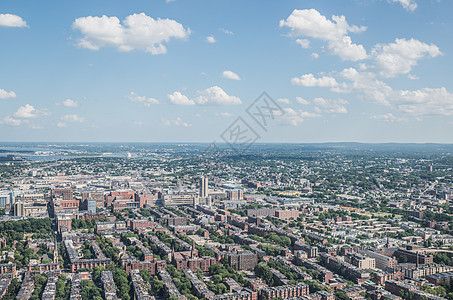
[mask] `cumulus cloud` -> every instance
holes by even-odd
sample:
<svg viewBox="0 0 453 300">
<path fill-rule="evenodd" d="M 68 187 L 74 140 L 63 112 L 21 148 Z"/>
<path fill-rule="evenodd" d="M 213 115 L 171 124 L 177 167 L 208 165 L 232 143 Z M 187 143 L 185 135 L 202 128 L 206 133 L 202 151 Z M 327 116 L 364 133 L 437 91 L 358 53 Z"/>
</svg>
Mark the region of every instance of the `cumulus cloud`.
<svg viewBox="0 0 453 300">
<path fill-rule="evenodd" d="M 188 97 L 177 91 L 172 94 L 168 94 L 167 96 L 170 102 L 171 103 L 177 105 L 195 105 L 195 101 L 189 99 Z"/>
<path fill-rule="evenodd" d="M 156 99 L 152 98 L 148 98 L 144 96 L 140 96 L 138 95 L 134 92 L 130 92 L 130 93 L 127 97 L 131 102 L 140 103 L 142 103 L 145 107 L 149 107 L 154 104 L 159 104 L 159 101 Z"/>
<path fill-rule="evenodd" d="M 320 57 L 318 53 L 312 53 L 311 56 L 313 60 L 314 58 L 314 60 L 319 58 Z"/>
<path fill-rule="evenodd" d="M 196 102 L 201 105 L 220 105 L 224 106 L 231 105 L 238 105 L 242 103 L 239 97 L 229 95 L 221 88 L 217 86 L 214 86 L 202 91 L 197 92 L 201 95 L 196 98 Z"/>
<path fill-rule="evenodd" d="M 296 77 L 291 79 L 291 83 L 294 85 L 304 86 L 309 87 L 334 87 L 338 86 L 338 83 L 335 78 L 327 76 L 323 76 L 319 78 L 315 78 L 314 74 L 309 73 L 311 74 L 305 74 L 298 78 Z"/>
<path fill-rule="evenodd" d="M 296 101 L 300 104 L 306 105 L 310 104 L 309 101 L 301 97 L 296 97 Z"/>
<path fill-rule="evenodd" d="M 174 20 L 168 19 L 155 19 L 143 13 L 128 15 L 122 22 L 116 17 L 108 17 L 104 15 L 102 17 L 92 16 L 77 18 L 73 23 L 72 28 L 81 32 L 82 36 L 78 41 L 78 47 L 94 50 L 98 50 L 102 47 L 113 47 L 123 52 L 135 50 L 139 50 L 155 54 L 165 54 L 167 50 L 164 44 L 168 42 L 172 39 L 184 39 L 190 35 L 190 29 L 185 29 L 183 25 Z"/>
<path fill-rule="evenodd" d="M 2 119 L 0 119 L 0 124 L 4 124 L 12 126 L 19 126 L 25 121 L 17 119 L 16 119 L 10 116 L 7 116 Z"/>
<path fill-rule="evenodd" d="M 276 100 L 278 101 L 277 102 L 286 104 L 290 104 L 290 100 L 286 98 L 280 98 Z"/>
<path fill-rule="evenodd" d="M 182 118 L 178 116 L 175 120 L 161 119 L 163 125 L 165 126 L 169 126 L 173 125 L 179 127 L 188 127 L 192 126 L 192 124 L 185 122 Z"/>
<path fill-rule="evenodd" d="M 390 104 L 388 100 L 389 97 L 393 92 L 391 87 L 384 82 L 380 80 L 376 77 L 375 73 L 371 72 L 360 72 L 353 68 L 343 69 L 340 73 L 339 71 L 338 77 L 347 80 L 347 82 L 343 82 L 339 86 L 332 89 L 334 92 L 345 93 L 349 93 L 354 92 L 358 93 L 365 99 L 374 101 L 384 105 L 388 105 Z"/>
<path fill-rule="evenodd" d="M 73 114 L 69 115 L 65 115 L 60 118 L 61 122 L 58 122 L 56 127 L 63 128 L 67 127 L 67 122 L 78 123 L 83 123 L 85 120 L 85 118 L 77 115 L 76 114 Z"/>
<path fill-rule="evenodd" d="M 61 105 L 67 107 L 78 107 L 78 102 L 71 99 L 67 99 L 61 102 L 57 103 L 57 105 Z"/>
<path fill-rule="evenodd" d="M 306 112 L 307 111 L 297 110 L 297 111 L 291 108 L 283 108 L 283 112 L 284 112 L 280 117 L 283 124 L 288 124 L 293 126 L 297 126 L 302 123 L 305 119 L 310 118 L 314 118 L 321 117 L 321 115 L 316 113 Z"/>
<path fill-rule="evenodd" d="M 453 94 L 444 87 L 438 88 L 423 88 L 415 90 L 395 90 L 384 82 L 377 79 L 375 74 L 371 72 L 359 72 L 352 68 L 341 71 L 340 76 L 351 81 L 346 84 L 348 92 L 354 92 L 364 99 L 374 101 L 398 110 L 406 114 L 419 117 L 424 116 L 435 116 L 433 115 L 453 116 Z"/>
<path fill-rule="evenodd" d="M 396 77 L 397 75 L 410 73 L 412 67 L 416 66 L 418 60 L 428 57 L 435 57 L 443 54 L 442 53 L 437 46 L 433 44 L 429 45 L 420 41 L 413 39 L 408 40 L 404 39 L 396 39 L 394 43 L 385 44 L 383 45 L 379 44 L 374 47 L 372 54 L 375 55 L 375 66 L 381 76 L 388 78 Z"/>
<path fill-rule="evenodd" d="M 333 15 L 331 21 L 314 9 L 299 10 L 295 9 L 289 17 L 285 20 L 280 20 L 280 27 L 288 27 L 290 30 L 290 35 L 294 37 L 308 37 L 323 40 L 328 42 L 328 49 L 331 53 L 339 56 L 344 60 L 358 61 L 367 58 L 367 54 L 365 49 L 362 45 L 354 44 L 351 39 L 348 33 L 357 33 L 365 31 L 367 27 L 363 26 L 349 25 L 346 20 L 345 16 L 337 16 Z"/>
<path fill-rule="evenodd" d="M 222 77 L 233 80 L 241 80 L 240 76 L 233 72 L 229 70 L 225 70 L 224 72 L 223 70 Z"/>
<path fill-rule="evenodd" d="M 206 41 L 209 43 L 216 43 L 216 41 L 214 37 L 214 36 L 211 35 L 206 37 Z"/>
<path fill-rule="evenodd" d="M 25 21 L 19 16 L 11 14 L 0 14 L 0 28 L 1 26 L 6 27 L 28 27 Z"/>
<path fill-rule="evenodd" d="M 194 104 L 203 105 L 218 105 L 223 106 L 234 105 L 238 105 L 243 102 L 237 97 L 228 95 L 223 89 L 217 86 L 214 86 L 198 92 L 199 96 L 194 99 L 190 99 L 185 95 L 179 92 L 175 92 L 172 94 L 167 95 L 167 96 L 172 104 L 181 105 L 196 105 Z"/>
<path fill-rule="evenodd" d="M 453 94 L 448 91 L 445 87 L 440 88 L 424 88 L 416 90 L 401 90 L 395 91 L 395 93 L 392 97 L 392 101 L 396 108 L 405 113 L 415 116 L 434 116 L 438 115 L 449 116 L 453 116 Z"/>
<path fill-rule="evenodd" d="M 67 122 L 76 122 L 83 123 L 85 120 L 85 118 L 77 115 L 76 114 L 72 114 L 70 115 L 65 115 L 61 117 L 61 120 Z"/>
<path fill-rule="evenodd" d="M 353 68 L 348 68 L 339 72 L 335 75 L 338 85 L 329 89 L 338 93 L 354 93 L 357 97 L 367 101 L 372 101 L 392 108 L 406 115 L 418 118 L 429 116 L 453 116 L 453 93 L 449 92 L 445 87 L 435 88 L 423 88 L 412 90 L 400 90 L 394 89 L 386 83 L 378 78 L 376 73 L 368 71 L 358 71 Z M 317 98 L 312 102 L 318 106 L 318 111 L 323 111 L 334 113 L 343 113 L 347 112 L 343 105 L 348 103 L 343 100 L 336 100 L 332 101 L 321 98 Z"/>
<path fill-rule="evenodd" d="M 328 43 L 328 48 L 331 54 L 335 54 L 339 56 L 344 60 L 348 60 L 353 61 L 361 60 L 367 58 L 366 49 L 361 45 L 354 44 L 349 36 L 344 36 L 340 39 L 334 40 Z"/>
<path fill-rule="evenodd" d="M 302 48 L 306 49 L 310 48 L 310 41 L 307 39 L 296 39 L 296 43 L 300 45 Z"/>
<path fill-rule="evenodd" d="M 29 104 L 24 105 L 26 106 L 22 106 L 18 108 L 18 109 L 14 114 L 15 117 L 20 118 L 24 118 L 26 119 L 31 118 L 35 118 L 40 116 L 49 115 L 50 115 L 50 113 L 45 111 L 39 110 L 38 110 L 31 105 Z"/>
<path fill-rule="evenodd" d="M 0 89 L 0 99 L 16 98 L 16 93 L 13 91 L 7 92 L 6 90 Z"/>
<path fill-rule="evenodd" d="M 320 109 L 327 113 L 341 114 L 345 114 L 349 111 L 343 106 L 348 103 L 348 101 L 342 99 L 334 100 L 325 99 L 320 97 L 313 99 L 313 103 L 319 107 L 321 107 L 324 109 Z"/>
<path fill-rule="evenodd" d="M 374 115 L 370 116 L 371 119 L 383 121 L 388 122 L 398 122 L 406 120 L 404 118 L 400 118 L 395 116 L 391 113 L 387 113 L 387 114 L 378 115 Z"/>
<path fill-rule="evenodd" d="M 388 0 L 388 2 L 393 3 L 398 3 L 402 5 L 404 9 L 408 11 L 413 12 L 418 6 L 415 0 Z"/>
</svg>

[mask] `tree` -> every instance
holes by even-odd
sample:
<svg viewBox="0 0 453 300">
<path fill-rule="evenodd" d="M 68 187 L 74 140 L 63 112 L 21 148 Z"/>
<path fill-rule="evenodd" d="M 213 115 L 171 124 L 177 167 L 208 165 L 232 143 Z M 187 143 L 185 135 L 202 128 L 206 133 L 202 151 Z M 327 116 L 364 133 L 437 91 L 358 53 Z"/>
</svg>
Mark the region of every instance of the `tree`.
<svg viewBox="0 0 453 300">
<path fill-rule="evenodd" d="M 57 281 L 56 286 L 56 299 L 63 299 L 61 300 L 67 299 L 69 298 L 70 290 L 70 284 L 67 284 L 67 279 L 64 275 L 60 275 Z"/>
<path fill-rule="evenodd" d="M 271 271 L 270 270 L 269 266 L 268 266 L 264 264 L 258 264 L 255 268 L 255 274 L 261 278 L 265 280 L 268 285 L 272 286 L 274 282 L 273 281 L 273 275 Z"/>
<path fill-rule="evenodd" d="M 335 296 L 336 300 L 350 300 L 350 299 L 345 292 L 341 291 L 337 291 L 336 293 L 335 291 Z"/>
<path fill-rule="evenodd" d="M 160 295 L 163 296 L 164 292 L 164 283 L 160 280 L 159 280 L 157 276 L 154 276 L 152 282 L 152 287 L 155 292 Z"/>
<path fill-rule="evenodd" d="M 82 300 L 89 300 L 93 299 L 94 300 L 101 300 L 103 299 L 101 295 L 101 289 L 95 286 L 92 280 L 82 280 L 81 283 L 81 292 Z"/>
<path fill-rule="evenodd" d="M 148 283 L 150 280 L 150 276 L 151 278 L 149 271 L 144 269 L 143 269 L 139 271 L 144 281 L 144 282 Z"/>
<path fill-rule="evenodd" d="M 227 290 L 226 286 L 222 283 L 217 283 L 219 284 L 208 284 L 208 289 L 209 289 L 218 295 L 221 294 L 225 293 Z"/>
</svg>

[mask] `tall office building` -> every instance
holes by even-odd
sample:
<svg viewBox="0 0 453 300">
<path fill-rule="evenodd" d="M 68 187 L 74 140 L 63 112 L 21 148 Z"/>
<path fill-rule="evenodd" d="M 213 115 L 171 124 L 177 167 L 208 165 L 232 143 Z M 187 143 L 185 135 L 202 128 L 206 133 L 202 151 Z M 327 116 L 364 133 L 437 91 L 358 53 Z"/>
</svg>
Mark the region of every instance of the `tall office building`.
<svg viewBox="0 0 453 300">
<path fill-rule="evenodd" d="M 208 196 L 208 178 L 204 177 L 201 177 L 200 180 L 200 186 L 199 197 L 200 197 L 204 198 Z"/>
<path fill-rule="evenodd" d="M 8 204 L 10 203 L 10 195 L 7 193 L 1 193 L 0 196 L 0 207 L 4 207 Z"/>
</svg>

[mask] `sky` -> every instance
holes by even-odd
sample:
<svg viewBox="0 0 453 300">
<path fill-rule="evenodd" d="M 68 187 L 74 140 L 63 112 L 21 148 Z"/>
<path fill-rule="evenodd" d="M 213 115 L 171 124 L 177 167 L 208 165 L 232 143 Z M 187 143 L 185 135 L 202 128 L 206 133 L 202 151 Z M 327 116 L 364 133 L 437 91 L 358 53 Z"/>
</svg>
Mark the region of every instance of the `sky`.
<svg viewBox="0 0 453 300">
<path fill-rule="evenodd" d="M 231 130 L 253 133 L 252 141 L 301 143 L 312 142 L 426 142 L 453 143 L 453 82 L 451 74 L 453 63 L 453 0 L 246 0 L 129 0 L 82 0 L 74 1 L 0 0 L 0 142 L 227 142 L 232 139 Z"/>
</svg>

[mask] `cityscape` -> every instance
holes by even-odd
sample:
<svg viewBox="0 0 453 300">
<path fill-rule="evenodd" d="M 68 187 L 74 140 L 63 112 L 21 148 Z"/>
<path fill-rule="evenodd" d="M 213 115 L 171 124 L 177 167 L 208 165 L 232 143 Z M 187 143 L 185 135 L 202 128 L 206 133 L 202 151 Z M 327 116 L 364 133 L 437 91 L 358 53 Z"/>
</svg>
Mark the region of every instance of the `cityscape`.
<svg viewBox="0 0 453 300">
<path fill-rule="evenodd" d="M 433 145 L 336 143 L 320 144 L 257 144 L 240 154 L 223 144 L 219 144 L 218 153 L 207 152 L 209 144 L 51 144 L 27 144 L 5 145 L 1 167 L 0 193 L 1 271 L 0 294 L 3 299 L 235 299 L 452 299 L 453 269 L 452 201 L 453 197 L 453 145 Z"/>
<path fill-rule="evenodd" d="M 147 0 L 0 0 L 0 300 L 445 300 L 453 300 L 453 83 L 451 73 L 453 62 L 453 1 L 449 0 Z"/>
</svg>

